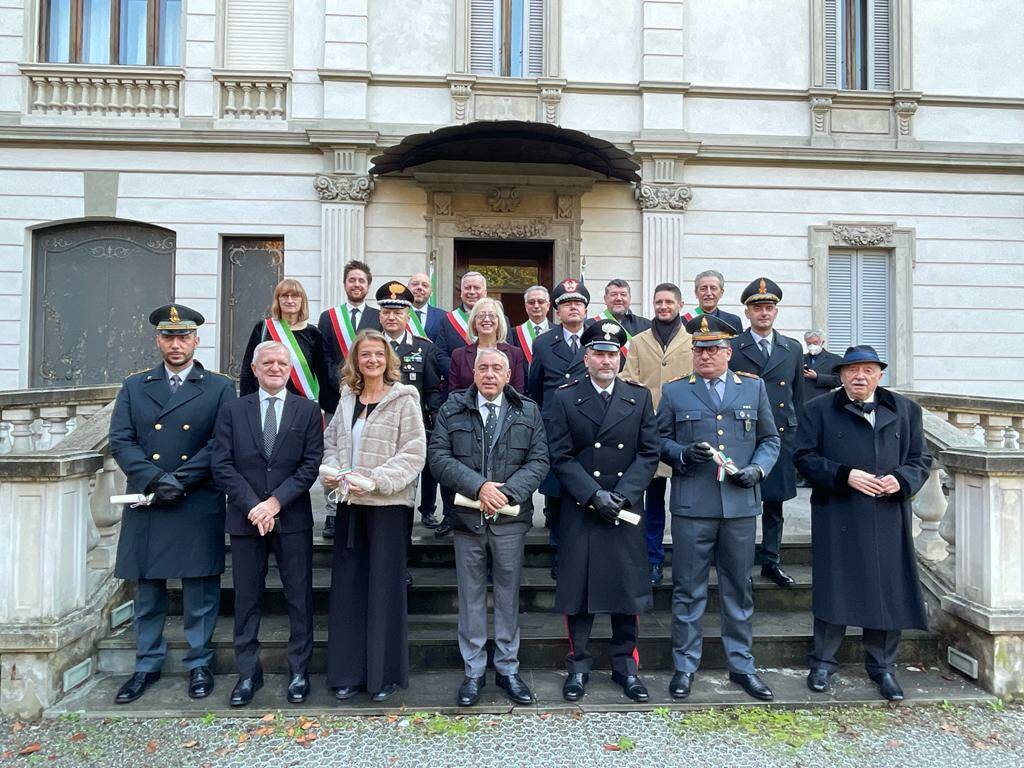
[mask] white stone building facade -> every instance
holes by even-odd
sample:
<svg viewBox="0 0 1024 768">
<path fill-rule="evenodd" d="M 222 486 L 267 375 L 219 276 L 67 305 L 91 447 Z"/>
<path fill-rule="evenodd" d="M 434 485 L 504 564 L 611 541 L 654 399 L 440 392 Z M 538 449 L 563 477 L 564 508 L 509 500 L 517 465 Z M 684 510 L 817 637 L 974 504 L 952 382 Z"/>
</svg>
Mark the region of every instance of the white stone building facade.
<svg viewBox="0 0 1024 768">
<path fill-rule="evenodd" d="M 436 268 L 441 306 L 451 306 L 457 271 L 502 248 L 491 266 L 507 263 L 558 280 L 584 271 L 594 294 L 613 276 L 630 280 L 635 310 L 648 315 L 652 288 L 666 279 L 688 289 L 696 272 L 714 267 L 727 277 L 724 308 L 736 312 L 741 286 L 764 273 L 784 287 L 779 329 L 796 336 L 812 326 L 829 328 L 834 349 L 845 339 L 886 345 L 893 383 L 921 390 L 1018 397 L 1024 362 L 1024 7 L 1016 0 L 469 0 L 0 0 L 0 389 L 82 383 L 77 356 L 129 342 L 141 325 L 123 315 L 157 290 L 206 314 L 199 357 L 210 367 L 227 368 L 232 263 L 242 269 L 247 243 L 275 243 L 268 264 L 305 283 L 314 313 L 342 299 L 340 267 L 352 257 L 368 261 L 378 281 Z M 494 120 L 526 121 L 580 131 L 630 154 L 641 168 L 637 184 L 571 166 L 446 159 L 375 177 L 370 159 L 410 137 L 447 126 Z M 151 234 L 146 258 L 132 266 L 115 243 L 128 230 Z M 86 225 L 97 225 L 104 257 L 62 251 Z"/>
</svg>

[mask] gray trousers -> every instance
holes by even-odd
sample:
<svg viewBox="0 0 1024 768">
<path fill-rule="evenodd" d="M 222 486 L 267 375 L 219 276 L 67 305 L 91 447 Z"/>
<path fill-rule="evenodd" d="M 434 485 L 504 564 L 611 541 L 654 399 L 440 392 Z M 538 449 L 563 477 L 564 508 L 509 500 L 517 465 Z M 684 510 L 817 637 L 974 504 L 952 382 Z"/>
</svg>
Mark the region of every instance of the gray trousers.
<svg viewBox="0 0 1024 768">
<path fill-rule="evenodd" d="M 899 642 L 901 638 L 901 631 L 863 628 L 863 646 L 865 654 L 865 666 L 868 673 L 872 678 L 887 672 L 894 672 L 895 668 Z M 846 626 L 829 623 L 815 616 L 814 623 L 814 645 L 808 660 L 810 668 L 821 668 L 831 673 L 835 672 L 838 666 L 836 657 L 845 636 Z"/>
<path fill-rule="evenodd" d="M 466 677 L 480 677 L 485 674 L 487 662 L 486 645 L 488 632 L 487 611 L 487 549 L 492 553 L 494 640 L 495 644 L 494 665 L 497 672 L 503 675 L 518 674 L 519 662 L 520 630 L 518 620 L 519 600 L 525 533 L 495 535 L 485 526 L 482 534 L 476 534 L 455 530 L 454 543 L 459 605 L 458 634 L 459 648 L 464 661 Z"/>
<path fill-rule="evenodd" d="M 184 658 L 184 665 L 188 670 L 212 664 L 214 654 L 211 643 L 219 608 L 221 576 L 210 576 L 181 579 L 182 585 L 184 636 L 190 647 Z M 167 645 L 163 633 L 168 604 L 166 579 L 139 579 L 136 584 L 134 627 L 137 635 L 136 672 L 155 672 L 161 670 L 166 656 Z"/>
<path fill-rule="evenodd" d="M 751 653 L 753 601 L 750 576 L 754 561 L 755 517 L 729 518 L 693 518 L 673 515 L 671 526 L 673 546 L 672 643 L 674 670 L 692 673 L 699 668 L 702 650 L 702 634 L 701 619 L 706 609 L 710 566 L 714 558 L 718 574 L 721 632 L 729 670 L 741 674 L 754 674 L 754 660 Z"/>
</svg>

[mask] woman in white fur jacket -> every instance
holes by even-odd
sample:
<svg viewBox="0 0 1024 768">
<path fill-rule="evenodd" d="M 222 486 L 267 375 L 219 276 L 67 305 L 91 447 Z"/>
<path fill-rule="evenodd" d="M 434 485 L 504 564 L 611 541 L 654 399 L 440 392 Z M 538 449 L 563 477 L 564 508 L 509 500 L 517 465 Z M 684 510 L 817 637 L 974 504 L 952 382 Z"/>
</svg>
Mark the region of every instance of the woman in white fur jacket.
<svg viewBox="0 0 1024 768">
<path fill-rule="evenodd" d="M 426 441 L 421 406 L 416 388 L 401 383 L 399 360 L 381 332 L 366 329 L 358 335 L 343 367 L 340 403 L 324 435 L 324 464 L 353 472 L 354 482 L 324 476 L 323 484 L 339 494 L 330 594 L 327 683 L 341 701 L 366 690 L 375 701 L 383 701 L 408 684 L 407 596 L 405 578 L 407 550 L 406 521 L 414 505 L 417 483 L 425 463 Z"/>
</svg>

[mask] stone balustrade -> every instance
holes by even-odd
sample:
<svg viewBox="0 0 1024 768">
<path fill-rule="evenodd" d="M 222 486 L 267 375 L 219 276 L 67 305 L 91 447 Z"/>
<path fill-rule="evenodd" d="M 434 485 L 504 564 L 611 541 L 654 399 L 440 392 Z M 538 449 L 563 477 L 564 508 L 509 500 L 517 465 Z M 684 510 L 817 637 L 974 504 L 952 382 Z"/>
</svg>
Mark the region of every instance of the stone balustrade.
<svg viewBox="0 0 1024 768">
<path fill-rule="evenodd" d="M 213 75 L 220 87 L 220 115 L 223 119 L 269 121 L 285 121 L 287 116 L 287 91 L 292 73 L 220 71 L 215 70 Z"/>
<path fill-rule="evenodd" d="M 0 393 L 0 414 L 8 436 L 5 454 L 0 455 L 0 672 L 5 683 L 0 688 L 0 711 L 22 717 L 34 717 L 63 694 L 63 673 L 95 655 L 95 642 L 108 632 L 111 607 L 123 599 L 124 586 L 113 574 L 121 510 L 109 504 L 110 496 L 123 492 L 126 480 L 109 454 L 108 439 L 110 417 L 118 386 Z"/>
<path fill-rule="evenodd" d="M 992 448 L 1024 450 L 1024 400 L 903 391 L 908 396 L 935 415 L 940 417 L 967 434 L 975 436 L 978 442 Z"/>
<path fill-rule="evenodd" d="M 22 66 L 21 71 L 29 80 L 28 113 L 36 115 L 72 115 L 80 117 L 151 118 L 178 118 L 180 108 L 180 89 L 184 74 L 183 69 L 167 67 L 131 67 L 92 65 L 35 64 Z"/>
</svg>

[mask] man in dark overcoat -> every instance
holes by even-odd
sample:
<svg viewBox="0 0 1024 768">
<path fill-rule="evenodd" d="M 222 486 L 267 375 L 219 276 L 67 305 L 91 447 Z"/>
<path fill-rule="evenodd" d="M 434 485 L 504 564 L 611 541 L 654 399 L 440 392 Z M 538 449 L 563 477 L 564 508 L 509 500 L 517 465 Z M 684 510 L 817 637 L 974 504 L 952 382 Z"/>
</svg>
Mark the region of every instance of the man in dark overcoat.
<svg viewBox="0 0 1024 768">
<path fill-rule="evenodd" d="M 806 331 L 803 338 L 808 352 L 804 356 L 803 385 L 804 403 L 814 398 L 823 395 L 840 386 L 839 377 L 831 372 L 840 361 L 842 357 L 825 349 L 825 335 L 823 331 L 814 329 Z"/>
<path fill-rule="evenodd" d="M 163 359 L 155 368 L 129 376 L 119 392 L 111 418 L 109 449 L 127 478 L 127 493 L 153 494 L 152 503 L 124 508 L 114 575 L 136 582 L 134 623 L 137 639 L 135 673 L 118 691 L 115 701 L 121 705 L 138 699 L 151 683 L 159 679 L 166 652 L 163 631 L 167 608 L 166 579 L 182 579 L 184 634 L 190 648 L 183 661 L 190 673 L 189 696 L 202 699 L 213 690 L 211 639 L 219 607 L 220 579 L 225 563 L 225 503 L 211 476 L 211 456 L 215 419 L 221 406 L 236 397 L 232 380 L 206 370 L 193 356 L 199 341 L 197 329 L 205 321 L 201 313 L 176 303 L 155 309 L 148 319 L 156 328 L 156 345 Z"/>
<path fill-rule="evenodd" d="M 626 333 L 618 324 L 604 319 L 586 328 L 581 338 L 588 378 L 576 379 L 556 390 L 551 400 L 547 427 L 551 464 L 561 485 L 561 519 L 559 569 L 554 610 L 566 614 L 569 648 L 563 698 L 577 702 L 584 694 L 593 660 L 588 647 L 595 613 L 609 613 L 612 627 L 611 652 L 612 678 L 630 699 L 644 703 L 650 697 L 638 674 L 637 640 L 640 614 L 652 608 L 644 525 L 619 521 L 618 514 L 624 510 L 643 516 L 643 494 L 657 470 L 660 443 L 650 391 L 638 384 L 617 379 Z"/>
<path fill-rule="evenodd" d="M 772 406 L 774 420 L 781 442 L 780 454 L 774 468 L 761 485 L 762 505 L 762 540 L 756 551 L 756 560 L 761 566 L 761 574 L 779 586 L 790 587 L 795 581 L 780 567 L 780 555 L 783 532 L 783 503 L 796 496 L 796 471 L 793 465 L 792 454 L 798 424 L 803 408 L 803 369 L 802 348 L 799 342 L 773 330 L 783 292 L 774 281 L 762 276 L 750 283 L 740 295 L 750 327 L 732 340 L 733 353 L 729 363 L 730 370 L 756 374 L 762 379 Z"/>
<path fill-rule="evenodd" d="M 904 695 L 894 674 L 901 629 L 928 627 L 918 579 L 912 531 L 911 499 L 926 483 L 933 463 L 924 441 L 921 407 L 907 398 L 878 386 L 885 365 L 872 346 L 850 346 L 837 368 L 843 388 L 809 403 L 805 421 L 801 423 L 795 454 L 796 466 L 811 485 L 814 648 L 809 658 L 808 688 L 819 693 L 828 689 L 828 679 L 837 667 L 836 656 L 848 625 L 862 627 L 866 670 L 886 700 L 901 700 Z"/>
</svg>

